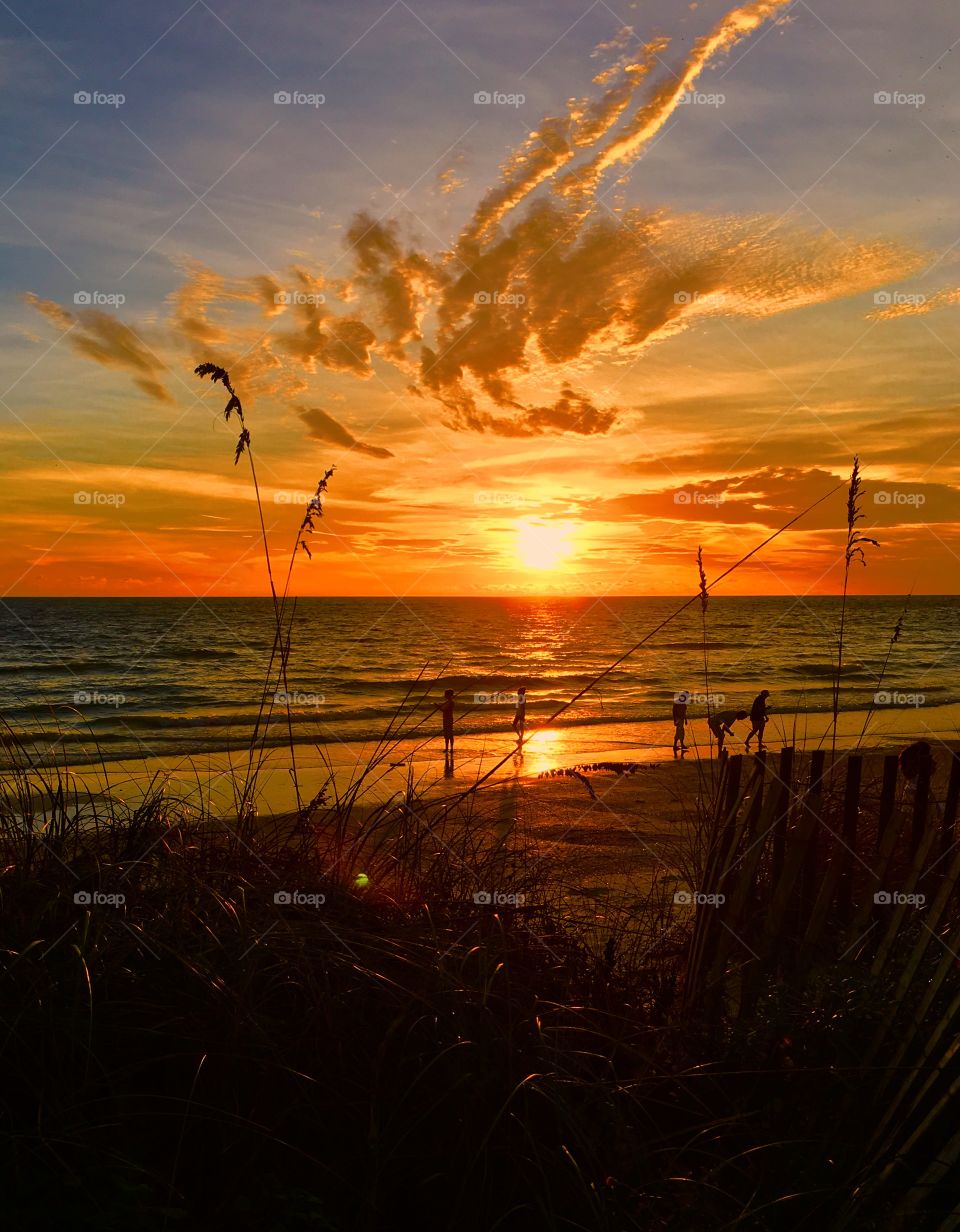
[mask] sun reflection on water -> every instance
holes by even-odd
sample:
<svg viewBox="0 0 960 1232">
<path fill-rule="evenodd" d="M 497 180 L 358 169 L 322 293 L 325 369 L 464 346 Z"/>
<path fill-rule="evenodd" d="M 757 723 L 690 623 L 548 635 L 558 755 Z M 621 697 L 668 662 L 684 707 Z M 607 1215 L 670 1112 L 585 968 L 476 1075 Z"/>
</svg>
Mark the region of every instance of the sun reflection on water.
<svg viewBox="0 0 960 1232">
<path fill-rule="evenodd" d="M 528 730 L 523 747 L 523 774 L 538 774 L 557 766 L 557 759 L 562 750 L 564 742 L 560 731 L 553 729 Z"/>
</svg>

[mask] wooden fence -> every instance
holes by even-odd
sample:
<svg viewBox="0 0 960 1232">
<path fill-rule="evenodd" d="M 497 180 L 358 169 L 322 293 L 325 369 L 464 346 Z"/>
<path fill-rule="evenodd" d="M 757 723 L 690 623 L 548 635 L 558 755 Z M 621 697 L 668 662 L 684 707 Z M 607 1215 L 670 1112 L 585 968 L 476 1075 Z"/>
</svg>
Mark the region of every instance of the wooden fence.
<svg viewBox="0 0 960 1232">
<path fill-rule="evenodd" d="M 898 1216 L 908 1220 L 921 1211 L 932 1188 L 948 1184 L 960 1155 L 960 1136 L 952 1103 L 960 1092 L 960 917 L 957 888 L 960 871 L 960 844 L 955 833 L 960 793 L 960 755 L 951 755 L 946 775 L 903 782 L 895 755 L 865 765 L 873 772 L 866 782 L 862 755 L 840 755 L 830 764 L 822 750 L 804 756 L 787 747 L 778 754 L 724 757 L 715 796 L 714 827 L 697 904 L 682 1010 L 732 1022 L 751 1018 L 763 992 L 780 983 L 805 996 L 827 966 L 846 968 L 885 996 L 862 1060 L 877 1121 L 873 1157 L 883 1162 L 843 1217 L 854 1227 L 870 1201 L 882 1202 L 891 1178 L 900 1186 L 895 1203 Z"/>
</svg>

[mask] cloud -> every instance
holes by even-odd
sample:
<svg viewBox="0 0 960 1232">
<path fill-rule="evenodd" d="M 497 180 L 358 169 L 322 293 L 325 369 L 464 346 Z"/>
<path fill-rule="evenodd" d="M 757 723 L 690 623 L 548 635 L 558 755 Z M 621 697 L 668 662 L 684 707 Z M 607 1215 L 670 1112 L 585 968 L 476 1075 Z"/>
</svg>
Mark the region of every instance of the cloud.
<svg viewBox="0 0 960 1232">
<path fill-rule="evenodd" d="M 570 385 L 565 385 L 555 403 L 549 406 L 525 408 L 518 415 L 498 417 L 482 412 L 474 412 L 467 425 L 480 431 L 489 430 L 506 437 L 527 437 L 566 433 L 583 436 L 602 435 L 608 432 L 617 421 L 618 411 L 614 408 L 605 410 L 597 408 L 586 395 L 578 394 Z"/>
<path fill-rule="evenodd" d="M 298 363 L 308 373 L 314 373 L 318 366 L 334 372 L 346 372 L 364 379 L 372 376 L 371 348 L 376 341 L 376 333 L 356 315 L 338 317 L 322 303 L 301 300 L 294 303 L 290 310 L 296 320 L 296 326 L 293 330 L 277 333 L 274 348 Z"/>
<path fill-rule="evenodd" d="M 225 365 L 246 394 L 302 395 L 318 369 L 369 380 L 378 356 L 410 378 L 413 392 L 436 400 L 453 429 L 510 437 L 604 434 L 616 424 L 620 412 L 574 392 L 570 378 L 599 361 L 615 366 L 635 362 L 649 347 L 713 317 L 758 319 L 834 300 L 901 279 L 921 266 L 921 255 L 894 242 L 821 230 L 762 215 L 723 215 L 635 207 L 616 214 L 594 196 L 604 175 L 634 163 L 706 69 L 769 21 L 782 19 L 788 0 L 755 0 L 730 11 L 690 49 L 676 71 L 654 78 L 670 43 L 654 38 L 631 55 L 625 30 L 601 51 L 616 60 L 594 77 L 595 97 L 570 99 L 562 113 L 546 116 L 511 155 L 449 250 L 426 252 L 396 225 L 356 212 L 344 234 L 349 271 L 334 284 L 319 270 L 292 265 L 284 282 L 263 275 L 228 280 L 196 263 L 186 265 L 184 284 L 170 296 L 166 336 L 178 351 Z M 98 363 L 126 368 L 149 396 L 170 400 L 162 380 L 164 365 L 127 327 L 105 312 L 76 317 L 34 297 L 31 302 L 62 328 L 77 325 L 70 345 Z M 359 444 L 323 411 L 310 411 L 321 439 L 387 457 Z M 565 381 L 556 402 L 542 406 L 537 387 L 554 387 Z"/>
<path fill-rule="evenodd" d="M 698 41 L 680 70 L 672 75 L 631 118 L 624 128 L 594 155 L 587 164 L 568 173 L 558 186 L 559 194 L 583 199 L 595 191 L 603 175 L 614 167 L 634 162 L 648 143 L 660 132 L 684 95 L 695 85 L 700 75 L 717 57 L 725 53 L 771 18 L 775 17 L 793 0 L 756 0 L 728 13 L 708 35 Z"/>
<path fill-rule="evenodd" d="M 362 211 L 355 216 L 346 234 L 346 241 L 354 261 L 354 287 L 371 295 L 377 305 L 380 320 L 387 330 L 386 353 L 396 360 L 403 361 L 405 344 L 421 340 L 420 321 L 426 296 L 433 290 L 438 276 L 435 264 L 426 256 L 402 245 L 398 238 L 399 229 L 396 223 L 375 220 Z"/>
<path fill-rule="evenodd" d="M 673 484 L 665 488 L 640 491 L 584 502 L 582 515 L 601 520 L 647 520 L 684 521 L 777 529 L 835 488 L 840 489 L 805 516 L 797 528 L 802 531 L 836 531 L 839 552 L 846 532 L 846 487 L 850 470 L 835 472 L 818 467 L 771 466 L 727 478 Z M 892 478 L 868 469 L 862 504 L 864 519 L 861 529 L 960 523 L 960 489 L 947 484 Z"/>
<path fill-rule="evenodd" d="M 439 326 L 435 340 L 422 348 L 420 384 L 446 406 L 458 427 L 497 426 L 476 412 L 481 397 L 500 407 L 520 408 L 514 384 L 523 377 L 545 375 L 574 361 L 604 357 L 619 362 L 639 356 L 645 348 L 711 316 L 764 317 L 850 295 L 918 267 L 920 256 L 893 243 L 844 237 L 759 216 L 674 215 L 632 208 L 616 219 L 606 213 L 584 220 L 568 205 L 549 197 L 531 204 L 524 215 L 474 256 L 469 270 L 443 287 L 437 311 Z"/>
<path fill-rule="evenodd" d="M 530 195 L 533 190 L 551 178 L 583 149 L 592 146 L 617 123 L 669 42 L 665 39 L 655 39 L 641 50 L 641 59 L 621 60 L 594 80 L 601 84 L 616 80 L 595 100 L 571 99 L 563 116 L 546 116 L 502 167 L 500 183 L 488 191 L 481 200 L 470 223 L 460 237 L 460 248 L 465 251 L 488 237 L 493 228 Z"/>
<path fill-rule="evenodd" d="M 157 492 L 191 498 L 209 499 L 221 503 L 233 501 L 251 502 L 257 500 L 256 493 L 250 484 L 239 480 L 228 479 L 218 474 L 180 469 L 142 466 L 128 467 L 117 465 L 75 461 L 71 465 L 69 491 L 65 491 L 63 473 L 55 468 L 44 468 L 23 472 L 23 477 L 41 483 L 55 483 L 67 502 L 72 503 L 74 489 L 87 489 L 126 495 L 131 492 Z M 97 505 L 85 507 L 87 513 L 99 511 Z M 263 488 L 264 495 L 272 499 L 272 489 Z"/>
<path fill-rule="evenodd" d="M 227 345 L 230 337 L 229 321 L 219 306 L 226 303 L 258 303 L 269 317 L 284 310 L 277 300 L 284 290 L 277 280 L 267 274 L 236 280 L 228 280 L 197 261 L 185 261 L 181 267 L 185 275 L 184 283 L 167 297 L 173 309 L 170 325 L 178 341 L 192 348 L 207 348 Z M 210 318 L 211 307 L 218 309 L 215 319 Z"/>
<path fill-rule="evenodd" d="M 333 444 L 357 451 L 369 457 L 384 459 L 395 456 L 388 449 L 361 442 L 347 429 L 326 412 L 319 408 L 298 408 L 298 414 L 308 429 L 308 437 L 313 440 Z"/>
<path fill-rule="evenodd" d="M 162 402 L 173 402 L 172 398 L 160 379 L 160 375 L 166 371 L 166 365 L 132 330 L 110 314 L 96 309 L 84 309 L 74 315 L 51 301 L 43 300 L 30 292 L 23 296 L 27 302 L 60 329 L 69 330 L 68 344 L 79 353 L 103 366 L 123 368 L 133 374 L 135 384 L 150 397 Z"/>
</svg>

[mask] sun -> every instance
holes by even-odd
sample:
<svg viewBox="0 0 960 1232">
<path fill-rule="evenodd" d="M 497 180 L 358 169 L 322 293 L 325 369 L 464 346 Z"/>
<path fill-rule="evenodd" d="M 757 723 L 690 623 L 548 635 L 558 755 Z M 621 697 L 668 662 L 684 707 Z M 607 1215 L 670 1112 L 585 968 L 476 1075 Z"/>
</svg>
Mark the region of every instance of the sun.
<svg viewBox="0 0 960 1232">
<path fill-rule="evenodd" d="M 517 522 L 515 548 L 518 559 L 526 567 L 544 570 L 554 569 L 566 560 L 575 550 L 572 539 L 573 525 L 569 522 L 548 523 L 532 519 L 523 519 Z"/>
</svg>

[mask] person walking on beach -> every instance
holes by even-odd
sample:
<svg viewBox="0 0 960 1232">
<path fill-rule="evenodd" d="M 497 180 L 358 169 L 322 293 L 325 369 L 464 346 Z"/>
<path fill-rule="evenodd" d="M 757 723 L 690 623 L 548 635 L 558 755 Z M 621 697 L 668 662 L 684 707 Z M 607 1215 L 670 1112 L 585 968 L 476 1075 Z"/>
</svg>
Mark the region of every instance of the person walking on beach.
<svg viewBox="0 0 960 1232">
<path fill-rule="evenodd" d="M 690 696 L 689 691 L 683 690 L 675 695 L 672 710 L 672 718 L 675 730 L 673 745 L 673 753 L 676 757 L 678 752 L 683 753 L 687 751 L 685 743 L 685 727 L 687 720 L 687 708 Z"/>
<path fill-rule="evenodd" d="M 745 710 L 734 711 L 730 709 L 713 715 L 709 721 L 709 726 L 717 740 L 718 756 L 722 753 L 726 735 L 733 735 L 732 726 L 734 722 L 748 718 L 750 714 Z"/>
<path fill-rule="evenodd" d="M 769 717 L 766 702 L 769 695 L 769 690 L 764 689 L 755 697 L 750 710 L 751 729 L 745 741 L 745 747 L 748 751 L 751 739 L 756 735 L 758 739 L 758 750 L 763 751 L 763 736 L 765 727 Z"/>
<path fill-rule="evenodd" d="M 444 695 L 444 699 L 441 709 L 445 760 L 449 760 L 453 758 L 454 738 L 453 726 L 454 722 L 454 693 L 452 689 L 446 689 Z"/>
<path fill-rule="evenodd" d="M 526 715 L 526 687 L 521 685 L 518 689 L 517 694 L 515 714 L 513 719 L 512 726 L 517 735 L 517 745 L 518 749 L 522 748 L 524 738 Z"/>
</svg>

